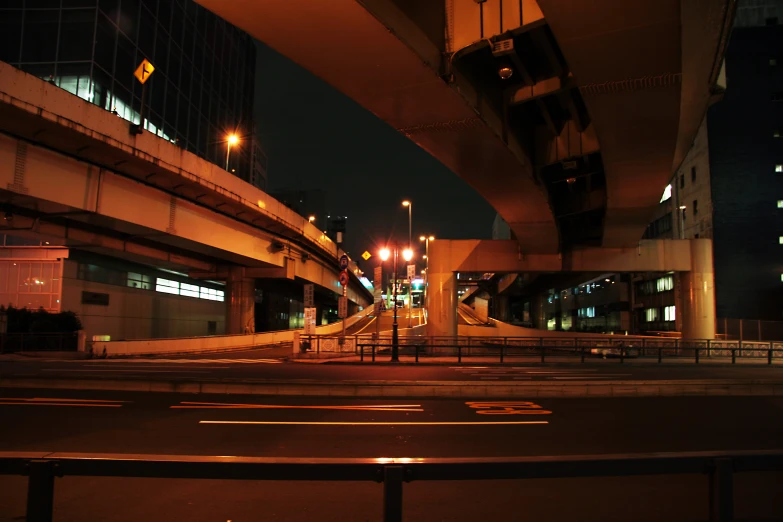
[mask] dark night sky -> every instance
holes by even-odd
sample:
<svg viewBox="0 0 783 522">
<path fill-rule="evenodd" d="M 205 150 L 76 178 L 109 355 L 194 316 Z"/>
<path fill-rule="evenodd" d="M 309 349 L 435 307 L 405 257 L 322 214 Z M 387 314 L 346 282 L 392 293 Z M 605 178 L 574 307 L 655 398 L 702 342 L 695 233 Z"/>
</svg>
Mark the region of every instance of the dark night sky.
<svg viewBox="0 0 783 522">
<path fill-rule="evenodd" d="M 326 191 L 327 214 L 347 215 L 346 250 L 356 260 L 365 249 L 373 252 L 392 235 L 407 243 L 408 211 L 400 204 L 405 198 L 413 201 L 413 225 L 414 243 L 418 244 L 418 236 L 426 233 L 449 239 L 489 238 L 495 212 L 473 189 L 426 152 L 347 97 L 267 46 L 258 43 L 255 119 L 261 142 L 269 158 L 268 191 L 322 189 Z"/>
</svg>

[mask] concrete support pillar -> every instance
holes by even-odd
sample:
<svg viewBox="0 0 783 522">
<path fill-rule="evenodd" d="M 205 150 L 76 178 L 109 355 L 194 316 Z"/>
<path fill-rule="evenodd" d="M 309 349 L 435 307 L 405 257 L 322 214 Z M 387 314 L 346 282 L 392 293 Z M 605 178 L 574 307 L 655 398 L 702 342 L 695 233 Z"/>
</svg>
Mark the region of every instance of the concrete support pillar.
<svg viewBox="0 0 783 522">
<path fill-rule="evenodd" d="M 690 242 L 691 260 L 691 271 L 681 273 L 681 286 L 680 286 L 682 309 L 676 311 L 682 316 L 682 332 L 683 338 L 698 339 L 715 339 L 716 308 L 715 299 L 712 239 L 694 239 Z"/>
<path fill-rule="evenodd" d="M 539 293 L 534 296 L 531 303 L 530 312 L 531 317 L 530 319 L 535 329 L 546 330 L 547 328 L 547 321 L 545 309 L 545 305 L 548 295 Z"/>
<path fill-rule="evenodd" d="M 457 306 L 458 302 L 456 273 L 451 272 L 428 273 L 429 285 L 427 335 L 434 336 L 456 336 L 458 332 L 457 327 Z"/>
<path fill-rule="evenodd" d="M 493 317 L 498 320 L 504 322 L 510 322 L 511 318 L 510 308 L 509 303 L 509 295 L 497 295 L 493 297 L 494 311 Z"/>
<path fill-rule="evenodd" d="M 255 297 L 255 279 L 245 277 L 245 267 L 234 266 L 229 269 L 225 292 L 226 306 L 226 334 L 234 334 L 255 333 L 255 317 L 254 313 Z"/>
</svg>

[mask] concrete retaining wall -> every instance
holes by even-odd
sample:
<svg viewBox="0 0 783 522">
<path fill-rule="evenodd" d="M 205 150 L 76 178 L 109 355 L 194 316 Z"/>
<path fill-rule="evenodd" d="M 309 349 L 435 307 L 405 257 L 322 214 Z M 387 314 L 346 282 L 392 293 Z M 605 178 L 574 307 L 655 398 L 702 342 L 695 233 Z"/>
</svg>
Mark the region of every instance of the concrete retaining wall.
<svg viewBox="0 0 783 522">
<path fill-rule="evenodd" d="M 245 335 L 232 335 L 161 339 L 153 339 L 118 341 L 101 341 L 92 343 L 92 353 L 98 357 L 113 356 L 211 352 L 235 350 L 284 343 L 294 343 L 296 337 L 303 330 L 287 330 L 283 331 L 258 333 Z M 338 322 L 327 325 L 316 327 L 316 333 L 320 335 L 339 334 L 342 330 L 342 323 Z M 368 308 L 346 319 L 346 326 L 351 326 L 368 315 L 372 310 Z"/>
</svg>

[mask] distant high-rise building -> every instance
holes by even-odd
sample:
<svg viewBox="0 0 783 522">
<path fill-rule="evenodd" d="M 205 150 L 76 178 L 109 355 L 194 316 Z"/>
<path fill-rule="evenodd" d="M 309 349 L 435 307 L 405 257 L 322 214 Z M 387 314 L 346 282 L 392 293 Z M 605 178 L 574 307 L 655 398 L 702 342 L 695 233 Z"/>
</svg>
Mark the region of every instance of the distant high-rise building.
<svg viewBox="0 0 783 522">
<path fill-rule="evenodd" d="M 142 86 L 132 74 L 144 58 L 156 68 L 145 85 L 144 129 L 173 142 L 262 189 L 266 187 L 266 159 L 255 137 L 252 119 L 255 75 L 255 49 L 253 41 L 248 35 L 190 0 L 11 0 L 0 3 L 0 59 L 50 82 L 131 122 L 140 123 Z M 239 142 L 232 146 L 228 167 L 226 163 L 227 135 L 238 134 Z"/>
<path fill-rule="evenodd" d="M 318 189 L 311 189 L 309 190 L 295 190 L 275 192 L 270 194 L 282 203 L 296 212 L 300 215 L 306 218 L 314 217 L 314 224 L 322 230 L 326 230 L 326 195 L 324 190 Z"/>
<path fill-rule="evenodd" d="M 347 227 L 347 216 L 327 216 L 327 236 L 338 245 L 342 245 L 345 241 L 345 235 Z"/>
</svg>

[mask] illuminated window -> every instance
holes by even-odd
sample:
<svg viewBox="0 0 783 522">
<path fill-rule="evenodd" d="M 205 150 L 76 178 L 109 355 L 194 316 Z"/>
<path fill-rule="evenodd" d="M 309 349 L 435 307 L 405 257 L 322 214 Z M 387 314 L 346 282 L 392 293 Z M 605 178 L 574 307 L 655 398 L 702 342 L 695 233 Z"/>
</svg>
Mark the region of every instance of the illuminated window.
<svg viewBox="0 0 783 522">
<path fill-rule="evenodd" d="M 222 291 L 204 287 L 200 287 L 200 292 L 198 296 L 202 299 L 205 299 L 217 301 L 224 301 L 224 292 Z"/>
<path fill-rule="evenodd" d="M 664 277 L 657 279 L 656 284 L 656 292 L 662 292 L 674 289 L 673 288 L 673 275 L 669 275 Z"/>
<path fill-rule="evenodd" d="M 658 309 L 656 308 L 649 308 L 645 310 L 645 318 L 646 322 L 652 322 L 657 320 L 658 316 Z"/>
<path fill-rule="evenodd" d="M 151 289 L 151 277 L 143 274 L 128 272 L 127 275 L 127 286 L 129 287 L 147 290 Z"/>
<path fill-rule="evenodd" d="M 185 283 L 180 283 L 180 295 L 199 298 L 199 286 Z"/>
<path fill-rule="evenodd" d="M 659 203 L 662 203 L 667 200 L 671 198 L 672 192 L 672 187 L 670 183 L 665 189 L 663 193 Z"/>
<path fill-rule="evenodd" d="M 675 305 L 670 305 L 672 306 L 668 306 L 664 307 L 664 320 L 667 321 L 674 321 L 675 319 Z"/>
<path fill-rule="evenodd" d="M 777 208 L 783 208 L 783 200 L 777 200 Z"/>
<path fill-rule="evenodd" d="M 776 164 L 775 167 L 775 172 L 778 173 L 779 173 L 783 172 L 783 164 Z"/>
<path fill-rule="evenodd" d="M 783 244 L 783 236 L 779 236 L 779 244 Z"/>
<path fill-rule="evenodd" d="M 179 282 L 160 278 L 156 278 L 156 291 L 166 293 L 174 294 L 179 296 Z"/>
</svg>

